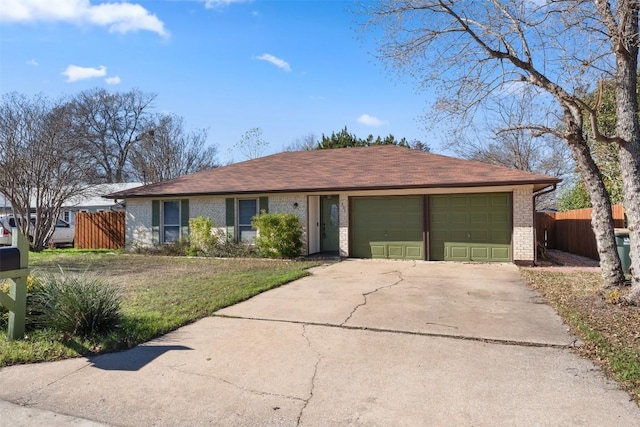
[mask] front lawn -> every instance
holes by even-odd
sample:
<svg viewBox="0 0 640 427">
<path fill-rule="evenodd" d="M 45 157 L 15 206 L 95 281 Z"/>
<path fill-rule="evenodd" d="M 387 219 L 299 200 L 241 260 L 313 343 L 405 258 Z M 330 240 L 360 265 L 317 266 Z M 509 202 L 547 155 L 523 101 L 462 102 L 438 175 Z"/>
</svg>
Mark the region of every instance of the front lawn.
<svg viewBox="0 0 640 427">
<path fill-rule="evenodd" d="M 116 330 L 107 336 L 89 341 L 44 330 L 28 332 L 25 340 L 9 341 L 6 334 L 6 324 L 1 324 L 0 337 L 0 367 L 15 364 L 48 361 L 128 348 L 156 337 L 189 323 L 212 314 L 217 310 L 247 299 L 263 291 L 274 288 L 307 275 L 307 269 L 318 264 L 310 262 L 251 259 L 225 259 L 149 256 L 107 252 L 46 251 L 39 254 L 32 254 L 30 260 L 32 275 L 61 271 L 84 273 L 97 276 L 117 286 L 122 294 L 122 322 Z"/>
<path fill-rule="evenodd" d="M 584 342 L 578 349 L 579 353 L 602 367 L 605 372 L 620 383 L 623 388 L 630 392 L 635 401 L 640 403 L 640 308 L 621 304 L 619 298 L 621 294 L 616 290 L 603 295 L 600 291 L 601 274 L 591 272 L 557 272 L 538 269 L 521 269 L 522 273 L 528 280 L 533 288 L 537 289 L 548 302 L 559 314 L 570 327 L 572 332 Z"/>
</svg>

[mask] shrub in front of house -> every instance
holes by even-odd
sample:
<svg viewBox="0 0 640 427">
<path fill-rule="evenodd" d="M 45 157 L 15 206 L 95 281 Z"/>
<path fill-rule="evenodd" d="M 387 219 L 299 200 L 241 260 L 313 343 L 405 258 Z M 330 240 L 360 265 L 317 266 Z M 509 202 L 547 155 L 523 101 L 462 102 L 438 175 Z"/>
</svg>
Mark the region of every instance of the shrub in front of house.
<svg viewBox="0 0 640 427">
<path fill-rule="evenodd" d="M 216 247 L 219 245 L 220 237 L 214 228 L 211 218 L 199 216 L 199 217 L 189 219 L 189 246 L 186 253 L 191 256 L 208 255 L 215 251 Z"/>
<path fill-rule="evenodd" d="M 302 240 L 303 232 L 298 216 L 290 213 L 267 213 L 263 212 L 252 219 L 252 227 L 258 231 L 255 244 L 261 256 L 271 258 L 294 258 L 300 256 L 303 244 Z"/>
<path fill-rule="evenodd" d="M 39 279 L 41 284 L 33 294 L 28 308 L 30 312 L 29 320 L 32 327 L 46 328 L 84 338 L 93 336 L 106 334 L 113 330 L 119 322 L 121 305 L 119 292 L 114 286 L 98 278 L 84 274 L 66 273 L 62 271 L 58 274 L 52 274 L 44 276 Z"/>
</svg>

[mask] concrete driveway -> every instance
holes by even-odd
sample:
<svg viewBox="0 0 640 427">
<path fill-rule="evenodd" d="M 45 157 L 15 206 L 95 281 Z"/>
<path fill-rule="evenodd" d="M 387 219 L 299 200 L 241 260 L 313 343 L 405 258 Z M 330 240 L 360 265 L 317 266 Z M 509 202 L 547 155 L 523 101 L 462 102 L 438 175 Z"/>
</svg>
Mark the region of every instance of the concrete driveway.
<svg viewBox="0 0 640 427">
<path fill-rule="evenodd" d="M 350 260 L 316 269 L 311 276 L 266 293 L 148 343 L 122 353 L 43 364 L 10 367 L 0 370 L 0 425 L 159 425 L 302 426 L 354 425 L 378 426 L 401 425 L 640 425 L 640 410 L 616 384 L 607 380 L 594 365 L 576 356 L 570 348 L 574 340 L 555 313 L 527 288 L 514 265 L 464 264 Z"/>
</svg>

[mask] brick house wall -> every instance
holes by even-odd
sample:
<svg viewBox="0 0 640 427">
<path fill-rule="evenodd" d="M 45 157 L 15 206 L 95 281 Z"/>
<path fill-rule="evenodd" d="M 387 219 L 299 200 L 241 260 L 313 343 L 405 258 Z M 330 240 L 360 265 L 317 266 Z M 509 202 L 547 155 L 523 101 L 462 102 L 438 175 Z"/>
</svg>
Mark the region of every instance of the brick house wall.
<svg viewBox="0 0 640 427">
<path fill-rule="evenodd" d="M 513 190 L 512 202 L 513 216 L 513 233 L 512 237 L 513 251 L 513 261 L 533 262 L 534 258 L 535 244 L 534 237 L 533 208 L 532 193 L 533 187 L 520 187 Z"/>
<path fill-rule="evenodd" d="M 429 191 L 430 194 L 442 194 L 499 191 L 512 191 L 513 228 L 512 237 L 512 256 L 514 261 L 530 262 L 534 260 L 534 226 L 533 221 L 532 186 L 515 186 L 517 187 L 493 189 L 489 188 L 477 189 L 442 190 L 438 189 Z M 126 240 L 128 250 L 138 246 L 152 246 L 151 214 L 151 198 L 147 199 L 127 199 Z M 269 212 L 285 212 L 297 215 L 304 230 L 303 238 L 304 242 L 303 253 L 307 253 L 307 233 L 309 208 L 307 194 L 291 193 L 289 194 L 268 194 L 269 206 Z M 211 218 L 214 226 L 223 236 L 226 232 L 226 198 L 233 196 L 201 196 L 189 198 L 189 216 L 192 218 L 200 216 Z M 392 193 L 382 192 L 347 192 L 339 193 L 339 243 L 340 255 L 344 257 L 349 256 L 349 197 L 356 195 L 386 194 L 390 195 L 401 193 L 396 191 Z M 425 194 L 424 190 L 405 191 L 404 194 Z M 262 195 L 250 195 L 236 198 L 258 198 Z"/>
</svg>

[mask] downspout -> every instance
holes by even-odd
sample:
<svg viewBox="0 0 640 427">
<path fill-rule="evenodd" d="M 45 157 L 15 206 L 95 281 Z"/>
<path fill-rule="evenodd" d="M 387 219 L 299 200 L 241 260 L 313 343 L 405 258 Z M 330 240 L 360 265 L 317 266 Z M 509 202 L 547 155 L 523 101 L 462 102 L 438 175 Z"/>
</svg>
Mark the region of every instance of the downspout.
<svg viewBox="0 0 640 427">
<path fill-rule="evenodd" d="M 549 189 L 544 190 L 533 194 L 532 198 L 533 212 L 533 217 L 532 222 L 533 226 L 534 248 L 534 256 L 533 265 L 536 266 L 538 265 L 537 252 L 537 244 L 536 219 L 536 199 L 540 196 L 553 192 L 557 189 L 557 184 L 553 184 L 553 186 Z"/>
</svg>

